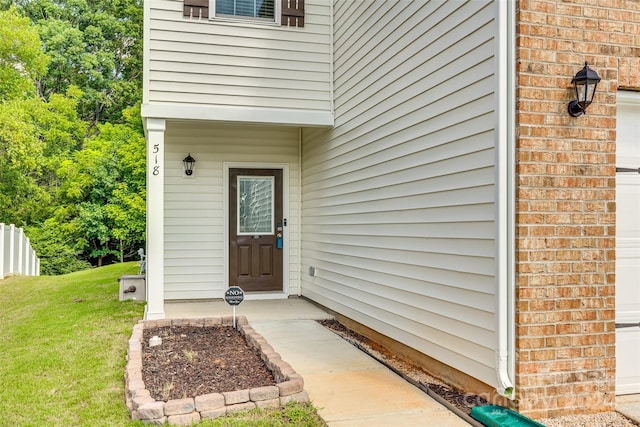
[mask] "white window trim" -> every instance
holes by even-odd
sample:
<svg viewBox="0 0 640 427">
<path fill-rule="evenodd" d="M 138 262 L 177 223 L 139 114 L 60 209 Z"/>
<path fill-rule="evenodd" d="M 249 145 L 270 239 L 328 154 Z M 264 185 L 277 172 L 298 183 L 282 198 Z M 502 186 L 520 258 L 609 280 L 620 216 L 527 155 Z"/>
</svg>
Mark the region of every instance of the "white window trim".
<svg viewBox="0 0 640 427">
<path fill-rule="evenodd" d="M 209 19 L 212 20 L 229 22 L 240 23 L 246 23 L 270 26 L 281 26 L 281 0 L 274 0 L 274 19 L 273 21 L 262 18 L 255 18 L 242 16 L 222 15 L 216 15 L 216 0 L 209 0 Z"/>
</svg>

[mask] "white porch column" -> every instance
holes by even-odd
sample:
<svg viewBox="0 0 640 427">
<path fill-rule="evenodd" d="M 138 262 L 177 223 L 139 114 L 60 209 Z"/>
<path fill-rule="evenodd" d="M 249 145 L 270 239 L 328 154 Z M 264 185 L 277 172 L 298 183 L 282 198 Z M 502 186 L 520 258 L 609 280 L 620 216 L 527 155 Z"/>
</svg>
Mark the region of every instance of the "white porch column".
<svg viewBox="0 0 640 427">
<path fill-rule="evenodd" d="M 146 239 L 147 249 L 146 282 L 147 302 L 145 319 L 165 319 L 164 304 L 164 150 L 166 122 L 164 119 L 158 119 L 148 118 L 146 122 L 147 150 L 147 184 Z"/>
</svg>

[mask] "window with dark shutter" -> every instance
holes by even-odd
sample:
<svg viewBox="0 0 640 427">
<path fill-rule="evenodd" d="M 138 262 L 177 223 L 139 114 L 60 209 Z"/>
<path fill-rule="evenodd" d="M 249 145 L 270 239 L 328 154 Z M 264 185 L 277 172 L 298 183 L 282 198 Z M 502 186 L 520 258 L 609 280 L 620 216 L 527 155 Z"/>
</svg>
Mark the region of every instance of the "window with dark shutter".
<svg viewBox="0 0 640 427">
<path fill-rule="evenodd" d="M 282 0 L 281 25 L 285 26 L 289 26 L 304 27 L 304 0 Z"/>
<path fill-rule="evenodd" d="M 209 18 L 209 0 L 184 0 L 183 9 L 184 9 L 183 14 L 185 16 L 197 18 Z"/>
<path fill-rule="evenodd" d="M 215 0 L 215 17 L 246 19 L 254 19 L 258 21 L 275 22 L 275 0 Z"/>
<path fill-rule="evenodd" d="M 250 18 L 258 20 L 263 20 L 272 22 L 276 21 L 274 16 L 275 6 L 275 0 L 215 0 L 213 6 L 215 9 L 211 16 L 243 19 Z M 304 0 L 281 0 L 281 26 L 304 27 Z M 183 15 L 187 17 L 200 18 L 209 18 L 209 6 L 210 0 L 183 0 Z"/>
</svg>

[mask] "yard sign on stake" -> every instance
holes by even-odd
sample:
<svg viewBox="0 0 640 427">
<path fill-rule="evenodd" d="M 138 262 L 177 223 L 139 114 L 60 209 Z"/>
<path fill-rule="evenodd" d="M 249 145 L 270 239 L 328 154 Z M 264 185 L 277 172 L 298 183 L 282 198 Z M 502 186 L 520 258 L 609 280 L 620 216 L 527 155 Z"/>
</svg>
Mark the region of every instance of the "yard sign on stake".
<svg viewBox="0 0 640 427">
<path fill-rule="evenodd" d="M 227 289 L 225 293 L 225 301 L 233 307 L 233 327 L 236 328 L 236 306 L 240 304 L 244 298 L 244 292 L 240 287 L 236 286 L 232 286 Z"/>
</svg>

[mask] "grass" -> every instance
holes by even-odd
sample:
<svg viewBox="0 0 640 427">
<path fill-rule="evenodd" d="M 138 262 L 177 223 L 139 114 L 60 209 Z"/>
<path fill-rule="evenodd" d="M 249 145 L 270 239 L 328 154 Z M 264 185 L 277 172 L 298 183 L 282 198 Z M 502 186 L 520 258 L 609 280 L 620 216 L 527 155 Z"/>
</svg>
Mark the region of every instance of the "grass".
<svg viewBox="0 0 640 427">
<path fill-rule="evenodd" d="M 144 424 L 131 421 L 124 403 L 124 373 L 126 346 L 133 326 L 143 315 L 144 303 L 118 300 L 118 277 L 124 274 L 137 274 L 137 263 L 124 263 L 60 276 L 12 277 L 0 281 L 0 426 L 140 426 Z M 312 405 L 287 405 L 282 410 L 256 411 L 233 415 L 201 424 L 208 426 L 325 426 Z"/>
<path fill-rule="evenodd" d="M 0 425 L 16 426 L 75 425 L 107 426 L 122 425 L 128 423 L 128 414 L 125 406 L 123 377 L 127 341 L 133 326 L 142 316 L 144 307 L 142 303 L 118 301 L 118 277 L 124 274 L 135 274 L 138 268 L 135 263 L 125 263 L 61 276 L 23 277 L 11 277 L 0 282 L 0 382 L 3 386 L 0 391 Z"/>
<path fill-rule="evenodd" d="M 278 409 L 272 409 L 256 410 L 230 415 L 212 420 L 205 420 L 199 426 L 206 427 L 285 427 L 289 426 L 312 427 L 325 427 L 326 423 L 318 416 L 316 410 L 311 404 L 289 403 L 284 408 Z"/>
</svg>

